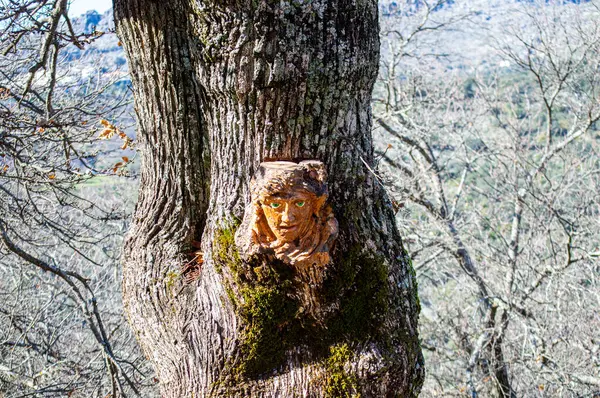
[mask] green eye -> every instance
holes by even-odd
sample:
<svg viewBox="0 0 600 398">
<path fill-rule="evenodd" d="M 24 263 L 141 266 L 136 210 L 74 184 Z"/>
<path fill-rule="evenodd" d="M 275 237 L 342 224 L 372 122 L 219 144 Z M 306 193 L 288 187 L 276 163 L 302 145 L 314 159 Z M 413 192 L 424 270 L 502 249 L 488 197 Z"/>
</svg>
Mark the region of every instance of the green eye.
<svg viewBox="0 0 600 398">
<path fill-rule="evenodd" d="M 304 201 L 298 201 L 297 203 L 296 201 L 296 206 L 301 207 L 302 207 L 306 204 L 305 203 Z"/>
<path fill-rule="evenodd" d="M 280 207 L 282 205 L 279 203 L 271 203 L 270 206 L 275 209 Z"/>
</svg>

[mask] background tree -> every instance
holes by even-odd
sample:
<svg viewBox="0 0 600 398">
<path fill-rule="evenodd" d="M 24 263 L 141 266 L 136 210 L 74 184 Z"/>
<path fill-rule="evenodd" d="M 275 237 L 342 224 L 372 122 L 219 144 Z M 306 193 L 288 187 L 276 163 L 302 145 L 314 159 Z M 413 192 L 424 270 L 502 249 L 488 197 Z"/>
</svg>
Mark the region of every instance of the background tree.
<svg viewBox="0 0 600 398">
<path fill-rule="evenodd" d="M 116 70 L 94 50 L 83 51 L 103 34 L 95 29 L 84 33 L 67 15 L 67 1 L 0 1 L 0 268 L 0 395 L 8 397 L 27 396 L 100 396 L 147 392 L 146 385 L 153 383 L 143 375 L 150 375 L 120 312 L 118 257 L 122 231 L 126 228 L 128 205 L 122 201 L 122 194 L 128 191 L 128 182 L 121 182 L 113 192 L 103 191 L 100 176 L 114 157 L 96 143 L 100 121 L 107 117 L 116 118 L 127 109 L 127 94 L 114 85 Z M 72 67 L 75 60 L 81 65 L 97 63 L 94 72 L 82 76 L 80 69 Z M 110 134 L 118 132 L 110 122 L 103 121 Z"/>
<path fill-rule="evenodd" d="M 424 309 L 421 328 L 429 374 L 423 394 L 449 396 L 566 396 L 581 396 L 598 391 L 598 342 L 594 334 L 600 323 L 593 309 L 597 305 L 598 261 L 598 143 L 597 122 L 600 116 L 598 75 L 599 53 L 598 7 L 594 4 L 569 5 L 563 3 L 520 5 L 505 14 L 470 15 L 471 22 L 483 24 L 490 18 L 505 26 L 505 31 L 492 30 L 495 44 L 485 59 L 490 68 L 473 60 L 447 61 L 451 51 L 435 42 L 448 43 L 456 26 L 451 22 L 469 13 L 458 5 L 441 12 L 439 2 L 408 13 L 399 13 L 395 18 L 412 20 L 400 34 L 408 39 L 399 42 L 395 19 L 381 29 L 392 50 L 382 60 L 382 75 L 377 87 L 375 112 L 379 128 L 377 136 L 383 146 L 389 144 L 393 147 L 381 152 L 385 179 L 394 195 L 402 226 L 417 271 Z M 448 65 L 467 64 L 456 73 Z"/>
<path fill-rule="evenodd" d="M 146 355 L 153 360 L 164 396 L 353 396 L 416 396 L 423 378 L 423 364 L 417 336 L 418 303 L 414 275 L 396 227 L 393 210 L 383 188 L 373 174 L 370 99 L 378 67 L 378 10 L 376 1 L 247 2 L 229 1 L 155 1 L 115 0 L 116 28 L 125 46 L 131 70 L 143 159 L 138 203 L 124 251 L 124 298 L 129 318 Z M 321 298 L 332 311 L 315 319 L 303 313 L 288 287 L 292 278 L 268 262 L 252 269 L 241 258 L 232 238 L 249 200 L 249 181 L 261 160 L 319 159 L 325 163 L 329 176 L 330 200 L 341 229 Z M 189 268 L 194 242 L 200 242 L 203 259 L 198 279 L 187 285 L 184 270 Z M 251 274 L 259 268 L 268 274 L 244 281 L 238 269 L 246 269 Z"/>
</svg>

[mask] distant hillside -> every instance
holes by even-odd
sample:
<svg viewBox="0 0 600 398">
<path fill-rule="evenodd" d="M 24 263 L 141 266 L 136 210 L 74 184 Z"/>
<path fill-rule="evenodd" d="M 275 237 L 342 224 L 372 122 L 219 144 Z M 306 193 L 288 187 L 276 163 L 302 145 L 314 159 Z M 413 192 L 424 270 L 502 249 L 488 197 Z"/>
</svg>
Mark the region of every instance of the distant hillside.
<svg viewBox="0 0 600 398">
<path fill-rule="evenodd" d="M 433 10 L 434 20 L 443 21 L 458 15 L 468 15 L 468 18 L 446 27 L 444 35 L 435 42 L 421 42 L 423 52 L 443 53 L 447 55 L 447 68 L 451 70 L 458 69 L 472 69 L 485 64 L 498 65 L 494 60 L 495 46 L 499 37 L 504 36 L 509 26 L 519 26 L 519 12 L 540 0 L 449 0 L 446 4 Z M 90 11 L 74 19 L 76 31 L 90 33 L 97 31 L 106 33 L 82 51 L 73 47 L 68 52 L 69 59 L 73 61 L 82 61 L 72 67 L 84 76 L 96 70 L 98 65 L 87 60 L 97 58 L 88 56 L 94 54 L 102 54 L 102 73 L 121 73 L 123 84 L 129 84 L 125 55 L 114 30 L 113 14 L 112 9 L 100 14 L 95 11 Z M 381 25 L 389 24 L 423 11 L 424 4 L 423 0 L 379 0 Z M 587 3 L 591 0 L 559 0 L 566 6 Z M 395 26 L 401 30 L 406 26 Z M 542 4 L 551 2 L 545 0 Z"/>
<path fill-rule="evenodd" d="M 412 45 L 422 54 L 442 54 L 439 60 L 445 70 L 463 70 L 467 73 L 471 73 L 476 69 L 483 67 L 502 68 L 508 67 L 505 61 L 498 56 L 498 48 L 514 44 L 514 32 L 526 30 L 530 27 L 531 19 L 524 15 L 528 12 L 534 13 L 545 5 L 558 5 L 568 10 L 581 10 L 584 14 L 591 4 L 590 0 L 450 0 L 443 5 L 431 11 L 430 26 L 454 20 L 457 21 L 443 26 L 443 34 L 435 35 L 435 39 L 416 39 Z M 379 5 L 381 26 L 407 33 L 413 27 L 409 24 L 421 23 L 419 18 L 426 12 L 422 0 L 380 0 Z M 386 55 L 386 48 L 382 45 L 382 55 Z"/>
<path fill-rule="evenodd" d="M 71 66 L 73 72 L 79 73 L 83 79 L 91 73 L 110 73 L 119 78 L 119 84 L 126 86 L 130 81 L 127 72 L 127 67 L 125 55 L 123 49 L 119 44 L 119 40 L 114 31 L 113 13 L 112 9 L 100 14 L 95 11 L 89 11 L 79 17 L 73 19 L 74 28 L 76 32 L 84 32 L 87 34 L 93 34 L 94 32 L 103 33 L 100 37 L 96 39 L 90 44 L 85 45 L 84 51 L 72 46 L 66 52 L 69 61 L 76 61 Z"/>
</svg>

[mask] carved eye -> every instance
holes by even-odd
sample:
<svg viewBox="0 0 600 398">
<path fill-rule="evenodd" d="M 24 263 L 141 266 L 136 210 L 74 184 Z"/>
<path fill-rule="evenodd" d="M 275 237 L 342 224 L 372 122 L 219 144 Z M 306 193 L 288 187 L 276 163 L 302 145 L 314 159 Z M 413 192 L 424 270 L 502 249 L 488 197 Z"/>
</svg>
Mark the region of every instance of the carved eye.
<svg viewBox="0 0 600 398">
<path fill-rule="evenodd" d="M 273 202 L 275 203 L 271 203 L 270 206 L 275 209 L 279 208 L 282 205 L 279 203 Z"/>
<path fill-rule="evenodd" d="M 305 202 L 303 201 L 298 201 L 297 203 L 296 201 L 296 206 L 299 207 L 303 207 L 305 204 Z"/>
</svg>

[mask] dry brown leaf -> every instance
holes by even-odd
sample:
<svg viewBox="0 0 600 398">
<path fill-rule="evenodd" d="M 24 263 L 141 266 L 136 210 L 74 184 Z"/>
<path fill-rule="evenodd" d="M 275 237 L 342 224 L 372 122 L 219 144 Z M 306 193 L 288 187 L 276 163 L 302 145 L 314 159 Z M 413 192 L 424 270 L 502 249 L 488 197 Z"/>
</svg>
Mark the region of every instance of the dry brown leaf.
<svg viewBox="0 0 600 398">
<path fill-rule="evenodd" d="M 109 139 L 114 135 L 116 131 L 113 129 L 107 128 L 100 133 L 99 138 L 102 139 Z"/>
</svg>

